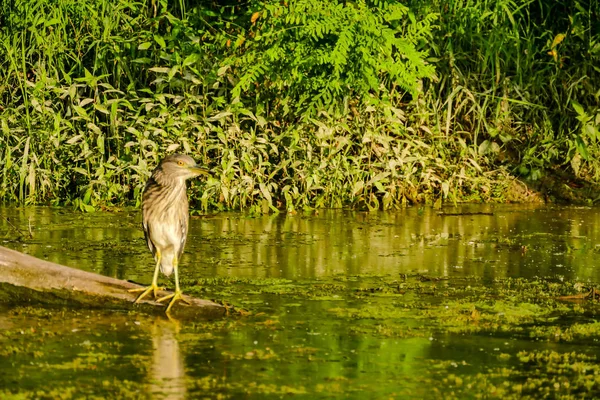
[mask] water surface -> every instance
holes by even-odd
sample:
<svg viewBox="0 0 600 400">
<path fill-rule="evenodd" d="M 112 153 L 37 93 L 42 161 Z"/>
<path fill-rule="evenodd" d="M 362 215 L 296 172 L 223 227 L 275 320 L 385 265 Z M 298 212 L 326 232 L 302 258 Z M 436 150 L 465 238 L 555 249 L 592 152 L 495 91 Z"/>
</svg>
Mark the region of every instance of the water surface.
<svg viewBox="0 0 600 400">
<path fill-rule="evenodd" d="M 470 205 L 436 211 L 425 208 L 410 208 L 396 212 L 321 211 L 307 214 L 249 217 L 235 213 L 193 217 L 180 275 L 184 292 L 234 305 L 244 312 L 216 321 L 177 322 L 135 314 L 21 307 L 0 310 L 0 397 L 29 398 L 95 398 L 285 398 L 456 398 L 475 397 L 518 398 L 542 391 L 561 396 L 600 395 L 598 339 L 595 335 L 597 306 L 594 302 L 572 303 L 558 300 L 559 295 L 575 294 L 580 287 L 593 286 L 600 280 L 600 209 L 585 207 L 512 206 Z M 60 264 L 143 283 L 150 283 L 154 264 L 140 228 L 140 216 L 137 210 L 83 214 L 64 209 L 3 207 L 0 211 L 0 244 Z M 587 366 L 577 377 L 552 373 L 553 369 L 575 364 Z M 532 365 L 537 359 L 550 370 Z"/>
</svg>

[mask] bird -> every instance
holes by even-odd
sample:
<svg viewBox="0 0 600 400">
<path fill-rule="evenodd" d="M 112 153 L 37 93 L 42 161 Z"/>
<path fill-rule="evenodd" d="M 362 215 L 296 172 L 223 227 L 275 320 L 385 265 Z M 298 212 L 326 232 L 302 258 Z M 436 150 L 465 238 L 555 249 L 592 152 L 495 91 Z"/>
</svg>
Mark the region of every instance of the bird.
<svg viewBox="0 0 600 400">
<path fill-rule="evenodd" d="M 172 154 L 163 158 L 153 172 L 144 189 L 142 196 L 142 226 L 147 244 L 155 259 L 156 263 L 152 284 L 146 288 L 136 288 L 128 292 L 142 292 L 135 300 L 136 305 L 152 291 L 156 300 L 160 302 L 171 300 L 166 310 L 167 315 L 177 300 L 185 301 L 180 290 L 178 273 L 179 261 L 183 253 L 187 237 L 189 218 L 189 204 L 187 194 L 186 180 L 201 175 L 209 175 L 209 171 L 205 168 L 198 165 L 191 156 L 180 154 Z M 158 299 L 157 292 L 163 289 L 158 287 L 158 279 L 159 271 L 169 277 L 174 271 L 175 285 L 175 292 Z"/>
</svg>

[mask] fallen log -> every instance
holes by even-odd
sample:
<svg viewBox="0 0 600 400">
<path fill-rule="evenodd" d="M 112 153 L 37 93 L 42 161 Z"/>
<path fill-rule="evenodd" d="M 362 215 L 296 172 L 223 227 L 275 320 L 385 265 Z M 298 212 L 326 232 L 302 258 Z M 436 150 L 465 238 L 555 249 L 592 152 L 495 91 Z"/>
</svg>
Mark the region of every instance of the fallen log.
<svg viewBox="0 0 600 400">
<path fill-rule="evenodd" d="M 144 299 L 138 304 L 134 304 L 137 294 L 129 293 L 128 290 L 143 287 L 134 283 L 64 266 L 43 260 L 0 246 L 0 303 L 16 305 L 42 305 L 121 310 L 135 310 L 147 313 L 164 313 L 166 309 L 165 305 L 149 299 Z M 170 310 L 170 316 L 177 318 L 214 318 L 222 316 L 226 313 L 226 308 L 220 304 L 184 295 L 189 304 L 179 302 Z M 161 291 L 159 295 L 164 296 L 171 292 Z"/>
<path fill-rule="evenodd" d="M 599 290 L 594 287 L 592 287 L 588 292 L 575 295 L 571 295 L 563 296 L 558 297 L 559 300 L 573 301 L 590 300 L 596 301 L 600 301 L 600 290 Z"/>
</svg>

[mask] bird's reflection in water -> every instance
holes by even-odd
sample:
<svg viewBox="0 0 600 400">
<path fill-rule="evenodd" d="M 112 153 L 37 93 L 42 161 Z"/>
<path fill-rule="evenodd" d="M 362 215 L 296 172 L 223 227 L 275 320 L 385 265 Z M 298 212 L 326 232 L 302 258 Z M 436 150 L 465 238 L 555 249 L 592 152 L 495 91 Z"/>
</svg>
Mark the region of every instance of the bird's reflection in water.
<svg viewBox="0 0 600 400">
<path fill-rule="evenodd" d="M 172 400 L 183 399 L 186 397 L 185 374 L 184 363 L 177 338 L 179 327 L 178 323 L 158 316 L 151 329 L 153 345 L 153 351 L 152 364 L 150 370 L 150 390 L 154 399 Z"/>
</svg>

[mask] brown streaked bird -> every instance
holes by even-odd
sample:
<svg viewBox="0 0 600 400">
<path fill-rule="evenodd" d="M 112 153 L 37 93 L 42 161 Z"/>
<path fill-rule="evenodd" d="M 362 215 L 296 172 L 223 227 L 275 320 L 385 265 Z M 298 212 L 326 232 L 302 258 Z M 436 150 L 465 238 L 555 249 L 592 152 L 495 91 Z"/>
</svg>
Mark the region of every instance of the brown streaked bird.
<svg viewBox="0 0 600 400">
<path fill-rule="evenodd" d="M 168 313 L 177 300 L 183 300 L 178 277 L 178 265 L 186 242 L 189 218 L 189 205 L 186 190 L 186 180 L 202 174 L 208 175 L 208 170 L 197 165 L 193 158 L 187 155 L 179 154 L 173 154 L 164 158 L 155 169 L 145 187 L 142 198 L 142 224 L 147 244 L 154 256 L 156 263 L 152 284 L 146 288 L 129 290 L 132 292 L 142 292 L 134 303 L 138 303 L 152 291 L 157 299 L 158 284 L 158 276 L 159 270 L 168 277 L 174 270 L 175 286 L 175 292 L 156 300 L 160 302 L 171 299 L 166 311 Z"/>
</svg>

